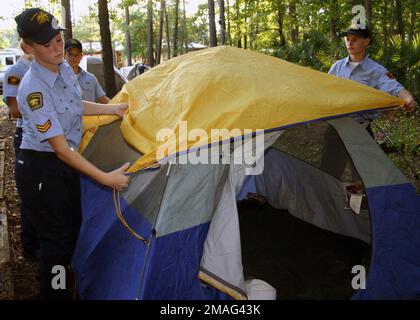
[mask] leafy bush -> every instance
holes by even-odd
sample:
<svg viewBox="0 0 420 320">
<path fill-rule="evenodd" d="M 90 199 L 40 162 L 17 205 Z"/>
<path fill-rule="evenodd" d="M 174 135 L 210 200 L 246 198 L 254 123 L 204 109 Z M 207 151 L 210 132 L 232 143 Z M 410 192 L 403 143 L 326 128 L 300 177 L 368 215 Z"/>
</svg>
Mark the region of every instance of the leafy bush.
<svg viewBox="0 0 420 320">
<path fill-rule="evenodd" d="M 417 110 L 417 113 L 409 116 L 403 113 L 398 114 L 392 120 L 382 119 L 376 121 L 376 125 L 373 129 L 379 139 L 378 140 L 389 147 L 393 147 L 396 151 L 401 152 L 406 155 L 419 156 L 420 154 L 420 117 Z"/>
</svg>

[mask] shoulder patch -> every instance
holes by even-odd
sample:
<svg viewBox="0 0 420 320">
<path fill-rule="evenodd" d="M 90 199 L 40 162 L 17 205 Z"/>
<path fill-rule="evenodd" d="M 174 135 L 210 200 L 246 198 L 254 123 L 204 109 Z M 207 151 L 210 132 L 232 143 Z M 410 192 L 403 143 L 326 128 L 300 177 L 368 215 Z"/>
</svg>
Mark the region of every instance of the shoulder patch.
<svg viewBox="0 0 420 320">
<path fill-rule="evenodd" d="M 37 130 L 42 133 L 45 133 L 51 128 L 52 124 L 49 118 L 44 124 L 40 125 L 36 125 Z"/>
<path fill-rule="evenodd" d="M 41 92 L 36 92 L 29 94 L 26 99 L 28 104 L 32 111 L 36 111 L 35 110 L 43 107 L 43 97 Z"/>
<path fill-rule="evenodd" d="M 387 72 L 386 75 L 389 79 L 396 79 L 394 75 L 390 72 Z"/>
<path fill-rule="evenodd" d="M 15 75 L 10 75 L 9 77 L 8 75 L 7 82 L 10 85 L 12 85 L 16 86 L 20 83 L 21 79 L 21 78 Z"/>
</svg>

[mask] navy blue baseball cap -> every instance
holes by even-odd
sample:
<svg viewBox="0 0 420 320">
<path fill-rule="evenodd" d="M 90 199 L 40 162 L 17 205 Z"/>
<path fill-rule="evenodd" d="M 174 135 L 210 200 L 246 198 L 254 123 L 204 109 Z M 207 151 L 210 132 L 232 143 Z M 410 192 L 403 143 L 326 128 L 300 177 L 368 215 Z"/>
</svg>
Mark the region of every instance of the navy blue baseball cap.
<svg viewBox="0 0 420 320">
<path fill-rule="evenodd" d="M 367 28 L 351 28 L 346 31 L 340 33 L 340 36 L 343 37 L 347 36 L 349 34 L 355 35 L 364 38 L 370 38 L 371 36 L 370 30 L 366 27 Z"/>
<path fill-rule="evenodd" d="M 83 48 L 81 42 L 76 39 L 68 39 L 65 43 L 64 49 L 66 52 L 72 48 L 76 48 L 83 52 Z"/>
<path fill-rule="evenodd" d="M 44 10 L 37 8 L 30 8 L 25 10 L 14 18 L 17 24 L 17 32 L 21 38 L 28 39 L 38 44 L 44 44 L 48 42 L 61 31 L 68 29 L 59 26 L 57 19 L 52 15 Z"/>
</svg>

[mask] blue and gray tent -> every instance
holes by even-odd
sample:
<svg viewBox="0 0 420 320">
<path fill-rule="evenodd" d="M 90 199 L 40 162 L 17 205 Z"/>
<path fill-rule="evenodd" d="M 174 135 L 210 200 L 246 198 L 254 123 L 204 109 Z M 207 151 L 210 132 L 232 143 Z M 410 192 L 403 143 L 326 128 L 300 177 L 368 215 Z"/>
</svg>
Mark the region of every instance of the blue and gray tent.
<svg viewBox="0 0 420 320">
<path fill-rule="evenodd" d="M 286 209 L 293 215 L 320 228 L 364 241 L 372 245 L 372 255 L 365 290 L 358 290 L 353 299 L 418 299 L 420 294 L 420 198 L 414 187 L 379 147 L 362 126 L 350 117 L 352 113 L 390 108 L 402 104 L 399 99 L 365 86 L 249 51 L 226 47 L 218 47 L 181 56 L 154 68 L 128 83 L 113 101 L 127 101 L 130 105 L 129 112 L 122 121 L 98 119 L 95 133 L 84 146 L 83 155 L 102 170 L 112 170 L 128 161 L 133 164 L 131 185 L 121 193 L 102 186 L 87 178 L 82 179 L 83 221 L 73 261 L 80 298 L 88 299 L 247 299 L 242 261 L 237 202 L 251 192 L 263 196 L 273 208 Z M 191 128 L 200 128 L 209 133 L 211 128 L 264 130 L 265 134 L 255 134 L 243 137 L 255 143 L 262 135 L 265 147 L 259 151 L 254 147 L 255 163 L 183 164 L 185 157 L 214 149 L 234 151 L 241 136 L 219 139 L 217 143 L 200 145 L 189 144 L 159 159 L 155 155 L 160 142 L 155 142 L 156 132 L 162 128 L 169 128 L 179 134 L 179 121 L 187 121 Z M 360 181 L 362 193 L 353 197 L 346 188 L 346 183 Z M 329 155 L 327 139 L 338 143 L 333 153 Z M 354 197 L 360 205 L 350 204 Z"/>
</svg>

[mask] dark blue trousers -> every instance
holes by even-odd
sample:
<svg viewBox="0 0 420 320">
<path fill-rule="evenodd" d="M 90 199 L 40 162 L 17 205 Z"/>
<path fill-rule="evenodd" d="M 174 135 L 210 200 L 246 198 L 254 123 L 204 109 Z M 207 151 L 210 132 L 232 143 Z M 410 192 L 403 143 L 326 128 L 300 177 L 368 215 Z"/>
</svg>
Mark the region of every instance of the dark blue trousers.
<svg viewBox="0 0 420 320">
<path fill-rule="evenodd" d="M 71 275 L 68 270 L 76 243 L 81 223 L 80 179 L 78 173 L 58 158 L 55 153 L 34 151 L 21 149 L 18 157 L 16 175 L 18 188 L 24 208 L 28 214 L 27 218 L 39 234 L 40 244 L 41 299 L 71 299 L 68 288 L 72 285 L 69 281 Z M 67 278 L 66 289 L 53 289 L 51 281 L 57 275 L 52 273 L 52 268 L 56 265 L 63 266 L 67 271 Z"/>
<path fill-rule="evenodd" d="M 21 240 L 22 246 L 24 253 L 29 255 L 35 258 L 37 253 L 39 250 L 39 238 L 37 233 L 33 225 L 29 222 L 27 218 L 27 214 L 23 205 L 22 204 L 20 209 L 21 225 Z M 16 158 L 15 169 L 15 173 L 17 170 L 17 160 L 20 149 L 20 146 L 22 141 L 22 137 L 23 129 L 17 126 L 14 136 L 14 149 Z"/>
</svg>

